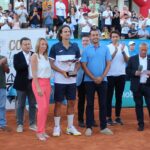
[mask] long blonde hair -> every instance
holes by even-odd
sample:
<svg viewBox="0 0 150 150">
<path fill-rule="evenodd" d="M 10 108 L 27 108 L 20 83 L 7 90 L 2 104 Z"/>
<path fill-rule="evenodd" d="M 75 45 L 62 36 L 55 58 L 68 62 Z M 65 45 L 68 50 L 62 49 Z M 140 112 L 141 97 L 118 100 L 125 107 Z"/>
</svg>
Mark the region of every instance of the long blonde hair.
<svg viewBox="0 0 150 150">
<path fill-rule="evenodd" d="M 43 54 L 46 60 L 47 58 L 48 60 L 48 44 L 45 38 L 39 38 L 37 41 L 35 49 L 35 53 L 37 53 L 39 58 L 40 58 L 39 53 L 40 43 L 42 40 L 46 42 L 47 46 L 46 50 Z"/>
</svg>

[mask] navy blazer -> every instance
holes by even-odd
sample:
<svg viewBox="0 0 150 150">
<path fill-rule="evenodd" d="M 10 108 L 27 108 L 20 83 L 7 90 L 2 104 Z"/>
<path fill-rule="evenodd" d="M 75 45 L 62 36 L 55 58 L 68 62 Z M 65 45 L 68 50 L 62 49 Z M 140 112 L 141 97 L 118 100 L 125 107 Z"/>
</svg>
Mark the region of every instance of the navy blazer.
<svg viewBox="0 0 150 150">
<path fill-rule="evenodd" d="M 131 91 L 136 92 L 138 91 L 140 83 L 140 78 L 139 76 L 135 76 L 135 72 L 138 70 L 139 66 L 139 55 L 134 55 L 136 56 L 131 57 L 128 62 L 126 69 L 126 73 L 129 77 L 131 81 L 131 88 L 130 86 Z M 147 55 L 147 70 L 150 70 L 150 55 Z M 150 76 L 147 80 L 146 85 L 150 86 Z"/>
<path fill-rule="evenodd" d="M 28 78 L 28 74 L 29 74 L 28 70 L 28 66 L 24 55 L 22 51 L 14 55 L 14 57 L 13 61 L 14 67 L 16 71 L 15 81 L 14 82 L 14 86 L 13 86 L 16 90 L 25 91 L 27 88 L 30 81 Z M 34 52 L 31 52 L 31 56 L 33 53 Z"/>
</svg>

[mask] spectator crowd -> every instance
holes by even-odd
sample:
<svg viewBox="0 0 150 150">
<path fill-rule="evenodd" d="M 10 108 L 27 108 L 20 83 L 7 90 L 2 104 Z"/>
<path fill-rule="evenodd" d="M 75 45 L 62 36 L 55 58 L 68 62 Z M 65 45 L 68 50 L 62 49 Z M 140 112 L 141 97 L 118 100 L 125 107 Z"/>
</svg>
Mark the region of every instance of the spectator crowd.
<svg viewBox="0 0 150 150">
<path fill-rule="evenodd" d="M 93 0 L 89 1 L 89 5 L 84 1 L 82 1 L 81 6 L 75 3 L 74 0 L 69 0 L 69 4 L 67 9 L 63 0 L 58 0 L 55 4 L 50 0 L 29 0 L 29 8 L 23 0 L 16 0 L 13 7 L 11 3 L 8 4 L 8 9 L 4 10 L 0 5 L 0 30 L 18 29 L 25 28 L 36 28 L 45 27 L 47 34 L 47 38 L 56 39 L 57 30 L 61 25 L 65 24 L 70 26 L 72 32 L 71 39 L 83 37 L 81 36 L 88 34 L 92 26 L 99 29 L 101 39 L 110 39 L 110 33 L 115 30 L 119 31 L 122 39 L 138 39 L 136 38 L 143 39 L 150 39 L 150 12 L 146 18 L 134 11 L 129 11 L 128 6 L 123 6 L 123 10 L 119 11 L 118 6 L 114 6 L 107 0 L 103 1 L 99 0 L 100 1 Z"/>
</svg>

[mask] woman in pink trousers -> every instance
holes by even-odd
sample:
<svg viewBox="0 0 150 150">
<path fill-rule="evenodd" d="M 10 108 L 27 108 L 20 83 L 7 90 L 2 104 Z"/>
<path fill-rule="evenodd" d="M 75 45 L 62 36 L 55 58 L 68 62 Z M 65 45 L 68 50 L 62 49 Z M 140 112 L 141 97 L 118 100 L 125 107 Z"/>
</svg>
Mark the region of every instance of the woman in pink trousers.
<svg viewBox="0 0 150 150">
<path fill-rule="evenodd" d="M 49 111 L 49 103 L 51 90 L 50 81 L 51 72 L 51 68 L 48 57 L 48 45 L 47 41 L 43 38 L 40 38 L 37 42 L 35 53 L 32 55 L 31 60 L 32 75 L 33 77 L 32 86 L 33 90 L 37 103 L 38 107 L 37 118 L 37 138 L 42 141 L 46 141 L 46 140 L 49 136 L 47 135 L 45 131 L 46 125 L 47 116 Z"/>
</svg>

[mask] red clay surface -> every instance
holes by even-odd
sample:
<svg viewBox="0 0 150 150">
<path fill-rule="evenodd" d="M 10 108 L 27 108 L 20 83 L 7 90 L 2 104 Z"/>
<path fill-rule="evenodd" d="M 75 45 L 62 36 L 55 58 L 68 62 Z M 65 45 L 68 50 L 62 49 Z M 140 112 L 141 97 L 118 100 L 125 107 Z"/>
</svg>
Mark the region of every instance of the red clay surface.
<svg viewBox="0 0 150 150">
<path fill-rule="evenodd" d="M 50 136 L 50 137 L 46 142 L 42 142 L 36 139 L 35 133 L 29 130 L 28 127 L 28 116 L 26 112 L 25 126 L 24 124 L 25 131 L 22 133 L 16 133 L 16 126 L 15 113 L 16 112 L 12 111 L 7 112 L 7 116 L 8 126 L 12 128 L 12 132 L 0 132 L 0 150 L 79 150 L 134 150 L 150 150 L 150 119 L 148 116 L 147 110 L 145 108 L 145 128 L 144 132 L 138 132 L 137 129 L 137 124 L 135 114 L 135 112 L 133 108 L 126 108 L 122 110 L 122 117 L 124 121 L 124 125 L 122 126 L 117 125 L 112 127 L 111 128 L 114 133 L 114 135 L 110 136 L 103 135 L 99 133 L 99 128 L 94 128 L 92 137 L 88 137 L 84 136 L 85 128 L 79 128 L 77 125 L 77 112 L 76 110 L 75 123 L 76 127 L 82 132 L 82 136 L 76 136 L 66 135 L 65 132 L 66 127 L 67 123 L 66 119 L 65 106 L 63 106 L 62 112 L 62 116 L 63 116 L 61 120 L 62 135 L 59 137 L 54 137 Z M 51 136 L 52 134 L 52 130 L 54 125 L 53 120 L 53 105 L 51 105 L 47 123 L 47 131 Z M 98 110 L 96 106 L 95 111 L 95 117 L 97 124 L 98 122 Z"/>
</svg>

